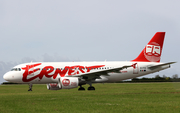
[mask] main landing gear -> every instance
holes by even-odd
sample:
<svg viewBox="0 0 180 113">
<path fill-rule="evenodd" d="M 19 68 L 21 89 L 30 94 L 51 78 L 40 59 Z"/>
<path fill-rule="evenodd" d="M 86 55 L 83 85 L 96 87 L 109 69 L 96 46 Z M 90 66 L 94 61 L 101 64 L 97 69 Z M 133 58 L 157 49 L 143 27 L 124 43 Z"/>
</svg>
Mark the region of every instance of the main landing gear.
<svg viewBox="0 0 180 113">
<path fill-rule="evenodd" d="M 87 88 L 89 89 L 87 90 L 95 90 L 95 87 L 91 86 Z"/>
<path fill-rule="evenodd" d="M 79 91 L 84 91 L 85 90 L 84 86 L 83 88 L 81 84 L 80 87 L 78 90 Z"/>
<path fill-rule="evenodd" d="M 81 86 L 80 87 L 78 90 L 79 91 L 85 91 L 85 88 Z M 87 90 L 95 90 L 95 87 L 91 86 L 87 88 L 89 89 Z"/>
<path fill-rule="evenodd" d="M 27 91 L 32 91 L 32 86 L 33 86 L 31 82 L 29 85 L 29 90 Z"/>
<path fill-rule="evenodd" d="M 89 92 L 91 90 L 95 90 L 95 87 L 93 87 L 91 82 L 88 82 L 90 83 L 86 83 L 90 85 L 88 88 Z M 86 90 L 84 89 L 86 88 L 82 87 L 82 85 L 78 85 L 81 87 L 77 90 L 82 91 Z"/>
<path fill-rule="evenodd" d="M 87 88 L 89 89 L 87 90 L 95 90 L 95 87 L 93 87 L 91 82 L 89 81 L 90 82 L 86 82 L 91 86 Z"/>
</svg>

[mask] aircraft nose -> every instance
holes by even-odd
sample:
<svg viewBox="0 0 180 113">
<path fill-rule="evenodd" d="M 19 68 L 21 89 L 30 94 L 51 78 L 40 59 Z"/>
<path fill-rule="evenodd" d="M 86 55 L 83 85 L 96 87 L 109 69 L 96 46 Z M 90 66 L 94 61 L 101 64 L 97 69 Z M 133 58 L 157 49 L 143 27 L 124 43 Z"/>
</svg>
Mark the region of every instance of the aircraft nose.
<svg viewBox="0 0 180 113">
<path fill-rule="evenodd" d="M 9 73 L 5 73 L 3 77 L 4 80 L 9 81 L 10 80 L 10 76 Z"/>
</svg>

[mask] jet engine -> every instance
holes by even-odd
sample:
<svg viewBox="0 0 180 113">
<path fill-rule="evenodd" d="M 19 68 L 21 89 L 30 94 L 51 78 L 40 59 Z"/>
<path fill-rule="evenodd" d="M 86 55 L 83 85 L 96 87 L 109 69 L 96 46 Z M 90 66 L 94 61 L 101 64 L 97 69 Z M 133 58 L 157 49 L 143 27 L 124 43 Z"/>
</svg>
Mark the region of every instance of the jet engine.
<svg viewBox="0 0 180 113">
<path fill-rule="evenodd" d="M 58 83 L 51 83 L 47 84 L 47 89 L 52 90 L 68 89 L 70 89 L 78 87 L 79 81 L 80 80 L 76 77 L 62 77 L 58 79 Z"/>
</svg>

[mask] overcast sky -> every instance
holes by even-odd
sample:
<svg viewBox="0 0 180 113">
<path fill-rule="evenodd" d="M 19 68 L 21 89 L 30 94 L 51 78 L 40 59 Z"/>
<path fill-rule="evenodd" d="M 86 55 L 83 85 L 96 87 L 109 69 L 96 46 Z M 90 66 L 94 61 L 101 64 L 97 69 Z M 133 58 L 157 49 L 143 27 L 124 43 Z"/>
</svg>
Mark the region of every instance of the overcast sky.
<svg viewBox="0 0 180 113">
<path fill-rule="evenodd" d="M 161 62 L 180 61 L 179 43 L 180 41 L 180 13 L 179 0 L 152 0 L 148 1 L 142 0 L 129 0 L 125 1 L 117 0 L 88 0 L 90 1 L 80 0 L 35 0 L 26 1 L 18 0 L 1 0 L 0 3 L 0 83 L 5 81 L 3 78 L 3 74 L 19 63 L 22 63 L 34 61 L 102 61 L 106 60 L 109 61 L 127 61 L 135 59 L 156 32 L 161 31 L 166 32 L 166 33 Z M 153 77 L 158 74 L 162 75 L 171 76 L 178 73 L 180 78 L 179 62 L 172 65 L 172 68 L 154 74 L 143 76 L 146 77 Z"/>
</svg>

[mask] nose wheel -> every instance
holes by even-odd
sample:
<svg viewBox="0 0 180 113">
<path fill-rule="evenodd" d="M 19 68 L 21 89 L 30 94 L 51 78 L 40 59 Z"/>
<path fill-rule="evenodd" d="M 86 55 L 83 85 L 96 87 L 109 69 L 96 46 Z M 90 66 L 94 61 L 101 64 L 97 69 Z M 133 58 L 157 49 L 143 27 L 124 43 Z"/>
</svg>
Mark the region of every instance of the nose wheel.
<svg viewBox="0 0 180 113">
<path fill-rule="evenodd" d="M 32 91 L 32 86 L 33 86 L 31 82 L 29 85 L 29 90 L 27 91 Z"/>
</svg>

